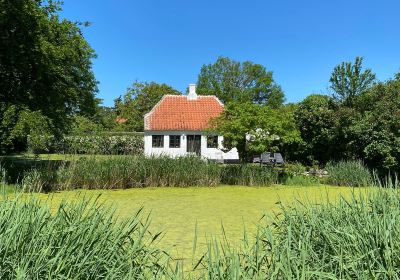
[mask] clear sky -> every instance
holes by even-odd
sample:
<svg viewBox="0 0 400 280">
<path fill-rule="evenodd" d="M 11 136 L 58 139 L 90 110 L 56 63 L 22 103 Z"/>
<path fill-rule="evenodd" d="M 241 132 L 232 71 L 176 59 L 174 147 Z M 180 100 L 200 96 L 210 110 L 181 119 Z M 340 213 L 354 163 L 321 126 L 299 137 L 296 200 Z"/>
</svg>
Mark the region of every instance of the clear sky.
<svg viewBox="0 0 400 280">
<path fill-rule="evenodd" d="M 302 100 L 307 95 L 318 92 L 324 93 L 328 92 L 328 81 L 333 67 L 340 62 L 353 60 L 355 56 L 363 56 L 365 66 L 373 69 L 379 80 L 386 80 L 400 70 L 400 0 L 329 0 L 303 0 L 225 1 L 213 0 L 192 1 L 112 0 L 65 0 L 63 15 L 72 20 L 88 21 L 93 24 L 84 30 L 84 35 L 99 56 L 94 62 L 94 71 L 99 83 L 99 97 L 103 99 L 105 105 L 111 106 L 115 98 L 123 94 L 133 81 L 154 81 L 168 84 L 181 91 L 185 91 L 188 84 L 196 82 L 201 65 L 214 62 L 220 56 L 227 56 L 235 60 L 243 61 L 248 60 L 264 65 L 267 69 L 273 71 L 276 82 L 281 85 L 286 95 L 287 101 L 293 102 Z"/>
</svg>

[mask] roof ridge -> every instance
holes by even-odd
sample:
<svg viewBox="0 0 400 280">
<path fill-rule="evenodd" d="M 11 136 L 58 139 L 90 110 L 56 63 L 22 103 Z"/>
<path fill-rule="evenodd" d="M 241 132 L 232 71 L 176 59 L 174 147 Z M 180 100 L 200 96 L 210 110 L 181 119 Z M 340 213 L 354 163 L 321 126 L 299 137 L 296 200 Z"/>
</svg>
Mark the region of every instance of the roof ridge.
<svg viewBox="0 0 400 280">
<path fill-rule="evenodd" d="M 208 126 L 208 122 L 213 118 L 216 117 L 224 110 L 224 106 L 220 100 L 214 95 L 199 95 L 197 100 L 189 100 L 186 95 L 173 95 L 169 94 L 163 96 L 159 102 L 154 106 L 150 112 L 146 114 L 144 118 L 145 124 L 145 130 L 204 130 Z"/>
</svg>

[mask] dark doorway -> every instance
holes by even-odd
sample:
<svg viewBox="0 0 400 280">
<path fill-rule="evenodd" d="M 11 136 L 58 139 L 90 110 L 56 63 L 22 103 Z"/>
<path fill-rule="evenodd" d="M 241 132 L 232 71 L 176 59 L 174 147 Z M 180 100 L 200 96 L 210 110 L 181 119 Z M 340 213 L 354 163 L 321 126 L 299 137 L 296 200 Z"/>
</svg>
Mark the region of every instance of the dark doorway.
<svg viewBox="0 0 400 280">
<path fill-rule="evenodd" d="M 201 154 L 201 135 L 187 135 L 187 152 L 190 153 L 195 153 L 195 154 L 200 156 Z"/>
</svg>

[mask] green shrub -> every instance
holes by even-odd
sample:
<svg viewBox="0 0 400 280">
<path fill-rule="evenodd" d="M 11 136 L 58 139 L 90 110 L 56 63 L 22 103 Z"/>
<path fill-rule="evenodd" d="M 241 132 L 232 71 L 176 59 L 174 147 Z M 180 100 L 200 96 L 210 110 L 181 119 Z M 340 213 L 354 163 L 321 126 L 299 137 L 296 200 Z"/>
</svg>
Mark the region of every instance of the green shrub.
<svg viewBox="0 0 400 280">
<path fill-rule="evenodd" d="M 43 151 L 49 152 L 54 141 L 54 137 L 53 133 L 55 129 L 52 123 L 51 119 L 45 116 L 39 111 L 32 111 L 25 109 L 19 113 L 18 120 L 12 131 L 11 136 L 10 136 L 15 146 L 21 145 L 24 148 L 21 150 L 29 150 L 34 153 L 45 152 Z"/>
<path fill-rule="evenodd" d="M 36 155 L 42 153 L 48 153 L 54 150 L 56 141 L 55 142 L 55 137 L 54 135 L 46 134 L 41 135 L 35 134 L 30 134 L 32 135 L 28 135 L 27 140 L 28 151 Z"/>
<path fill-rule="evenodd" d="M 87 134 L 90 133 L 95 133 L 100 132 L 103 128 L 100 124 L 96 123 L 92 120 L 84 116 L 81 116 L 77 115 L 72 118 L 72 121 L 71 134 L 76 135 L 80 134 L 81 135 Z"/>
<path fill-rule="evenodd" d="M 22 199 L 17 198 L 0 201 L 0 246 L 0 279 L 147 279 L 169 279 L 173 273 L 168 264 L 169 258 L 165 253 L 153 247 L 152 243 L 156 240 L 157 236 L 152 236 L 148 231 L 148 219 L 144 219 L 140 210 L 132 216 L 131 220 L 117 221 L 111 209 L 102 207 L 94 200 L 87 200 L 74 203 L 63 203 L 54 211 L 40 203 L 32 198 Z"/>
<path fill-rule="evenodd" d="M 314 176 L 297 175 L 295 176 L 289 176 L 284 179 L 283 183 L 284 185 L 293 186 L 312 186 L 319 185 L 320 183 L 319 178 Z"/>
<path fill-rule="evenodd" d="M 292 176 L 301 175 L 305 173 L 307 168 L 300 163 L 294 162 L 296 163 L 286 163 L 283 168 L 283 173 L 288 176 Z"/>
<path fill-rule="evenodd" d="M 115 155 L 119 154 L 126 155 L 139 155 L 143 154 L 144 148 L 144 142 L 143 135 L 132 134 L 124 135 L 96 134 L 95 135 L 77 136 L 66 136 L 58 146 L 59 152 L 69 154 L 92 154 Z"/>
<path fill-rule="evenodd" d="M 208 251 L 196 267 L 203 270 L 201 279 L 398 279 L 400 272 L 400 229 L 398 225 L 400 214 L 400 198 L 397 191 L 375 190 L 366 195 L 355 196 L 347 200 L 342 198 L 337 202 L 330 204 L 315 205 L 298 203 L 289 207 L 282 207 L 280 216 L 269 218 L 264 218 L 264 226 L 260 226 L 254 242 L 245 237 L 244 242 L 241 249 L 236 249 L 225 242 L 217 242 L 210 243 Z"/>
<path fill-rule="evenodd" d="M 266 186 L 274 184 L 278 182 L 278 171 L 272 167 L 256 165 L 248 164 L 243 164 L 239 165 L 226 165 L 222 167 L 221 176 L 221 183 L 231 185 L 261 186 Z"/>
<path fill-rule="evenodd" d="M 329 184 L 341 186 L 361 187 L 373 185 L 373 180 L 372 175 L 368 168 L 360 161 L 341 161 L 339 162 L 329 162 L 325 168 L 328 173 L 327 182 Z"/>
</svg>

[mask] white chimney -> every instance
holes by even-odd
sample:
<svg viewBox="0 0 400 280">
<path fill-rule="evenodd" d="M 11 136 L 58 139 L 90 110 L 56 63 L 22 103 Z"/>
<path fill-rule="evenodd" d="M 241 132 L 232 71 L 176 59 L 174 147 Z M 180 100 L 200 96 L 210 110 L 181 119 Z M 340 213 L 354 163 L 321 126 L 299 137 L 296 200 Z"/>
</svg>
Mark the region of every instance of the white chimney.
<svg viewBox="0 0 400 280">
<path fill-rule="evenodd" d="M 189 87 L 188 100 L 195 100 L 197 99 L 196 88 L 196 84 L 189 84 Z"/>
</svg>

